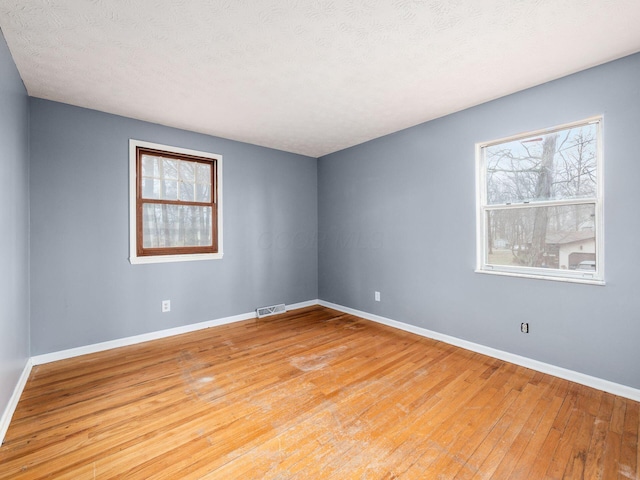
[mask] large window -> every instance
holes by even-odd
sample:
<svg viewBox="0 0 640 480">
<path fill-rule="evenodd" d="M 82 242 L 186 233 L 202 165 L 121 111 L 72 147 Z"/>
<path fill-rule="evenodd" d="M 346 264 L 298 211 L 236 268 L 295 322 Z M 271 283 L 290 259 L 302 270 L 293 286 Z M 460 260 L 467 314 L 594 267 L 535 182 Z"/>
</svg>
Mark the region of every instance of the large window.
<svg viewBox="0 0 640 480">
<path fill-rule="evenodd" d="M 477 271 L 482 272 L 600 284 L 604 282 L 603 248 L 602 161 L 601 121 L 599 117 L 568 125 L 530 133 L 477 145 Z"/>
<path fill-rule="evenodd" d="M 130 214 L 131 238 L 130 259 L 132 263 L 146 263 L 221 258 L 222 254 L 221 245 L 221 156 L 213 154 L 131 140 L 130 145 Z"/>
</svg>

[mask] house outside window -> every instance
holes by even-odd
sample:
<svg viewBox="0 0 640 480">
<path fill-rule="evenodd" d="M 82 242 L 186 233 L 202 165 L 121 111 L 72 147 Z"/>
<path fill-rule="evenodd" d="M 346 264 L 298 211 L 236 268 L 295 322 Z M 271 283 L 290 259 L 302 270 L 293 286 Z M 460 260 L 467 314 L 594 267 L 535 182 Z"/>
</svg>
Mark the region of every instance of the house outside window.
<svg viewBox="0 0 640 480">
<path fill-rule="evenodd" d="M 222 258 L 222 225 L 221 188 L 222 156 L 215 154 L 130 139 L 130 263 L 151 263 Z"/>
<path fill-rule="evenodd" d="M 476 144 L 477 192 L 477 272 L 599 284 L 604 284 L 603 231 L 602 118 L 596 117 L 579 122 L 484 143 Z"/>
</svg>

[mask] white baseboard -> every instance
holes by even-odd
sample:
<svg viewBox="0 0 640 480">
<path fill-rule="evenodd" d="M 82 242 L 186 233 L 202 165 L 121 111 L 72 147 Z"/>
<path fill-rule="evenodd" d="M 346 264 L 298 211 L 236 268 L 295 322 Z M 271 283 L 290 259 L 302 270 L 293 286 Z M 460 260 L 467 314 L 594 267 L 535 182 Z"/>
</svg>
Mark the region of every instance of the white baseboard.
<svg viewBox="0 0 640 480">
<path fill-rule="evenodd" d="M 296 304 L 286 305 L 286 311 L 294 310 L 308 307 L 313 306 L 319 305 L 319 301 L 318 299 L 314 299 L 309 301 L 297 303 Z"/>
<path fill-rule="evenodd" d="M 245 320 L 256 318 L 256 311 L 251 312 L 204 322 L 177 327 L 109 341 L 35 356 L 31 358 L 33 365 L 39 365 L 83 355 L 136 344 L 213 327 L 224 325 Z M 288 311 L 318 304 L 318 300 L 312 300 L 298 303 L 285 306 Z"/>
<path fill-rule="evenodd" d="M 464 340 L 451 336 L 365 312 L 353 309 L 321 300 L 317 304 L 336 310 L 399 329 L 466 349 L 551 375 L 640 402 L 640 390 L 635 388 L 602 379 L 514 354 Z"/>
<path fill-rule="evenodd" d="M 4 438 L 6 434 L 22 393 L 25 387 L 33 366 L 31 359 L 27 359 L 24 369 L 17 383 L 6 407 L 0 419 L 0 446 L 4 442 Z"/>
</svg>

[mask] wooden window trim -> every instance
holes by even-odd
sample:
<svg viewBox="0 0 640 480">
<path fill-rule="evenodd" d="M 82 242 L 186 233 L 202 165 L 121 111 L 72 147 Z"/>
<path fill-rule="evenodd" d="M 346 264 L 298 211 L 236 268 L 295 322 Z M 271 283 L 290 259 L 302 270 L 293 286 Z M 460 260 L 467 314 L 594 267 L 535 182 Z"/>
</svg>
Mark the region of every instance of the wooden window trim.
<svg viewBox="0 0 640 480">
<path fill-rule="evenodd" d="M 222 164 L 222 159 L 220 155 L 131 140 L 130 145 L 130 194 L 131 254 L 130 258 L 131 264 L 197 260 L 218 259 L 222 258 L 221 217 L 221 188 L 220 179 Z M 143 230 L 144 226 L 142 220 L 143 208 L 144 204 L 169 205 L 202 206 L 211 208 L 211 245 L 201 246 L 150 248 L 143 245 Z M 206 202 L 179 200 L 150 199 L 142 197 L 142 159 L 143 155 L 149 155 L 181 161 L 186 161 L 211 165 L 211 201 Z"/>
</svg>

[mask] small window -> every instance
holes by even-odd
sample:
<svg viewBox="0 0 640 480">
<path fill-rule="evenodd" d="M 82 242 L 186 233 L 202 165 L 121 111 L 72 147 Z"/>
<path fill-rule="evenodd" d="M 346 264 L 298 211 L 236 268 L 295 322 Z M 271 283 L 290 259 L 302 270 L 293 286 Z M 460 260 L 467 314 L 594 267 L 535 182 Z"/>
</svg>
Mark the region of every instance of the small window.
<svg viewBox="0 0 640 480">
<path fill-rule="evenodd" d="M 130 263 L 149 263 L 222 258 L 221 242 L 221 172 L 222 156 L 214 154 L 132 140 L 130 140 L 130 224 L 131 232 Z"/>
<path fill-rule="evenodd" d="M 477 145 L 477 271 L 482 272 L 600 284 L 604 283 L 602 197 L 603 199 L 601 125 L 602 119 L 598 117 L 568 125 L 530 133 Z"/>
</svg>

